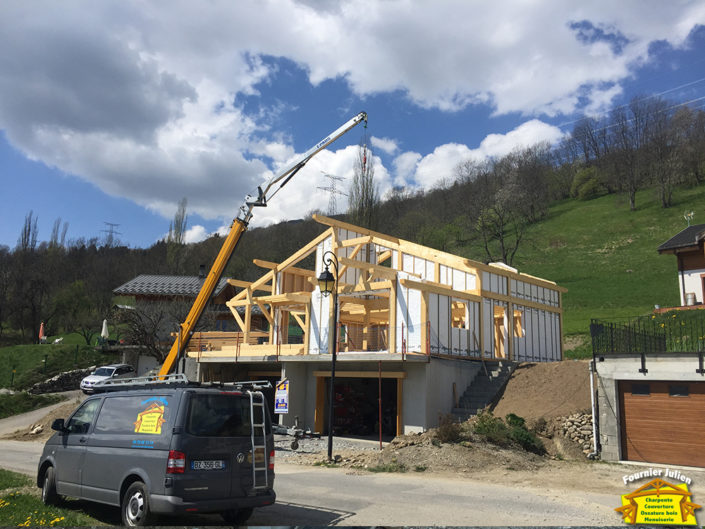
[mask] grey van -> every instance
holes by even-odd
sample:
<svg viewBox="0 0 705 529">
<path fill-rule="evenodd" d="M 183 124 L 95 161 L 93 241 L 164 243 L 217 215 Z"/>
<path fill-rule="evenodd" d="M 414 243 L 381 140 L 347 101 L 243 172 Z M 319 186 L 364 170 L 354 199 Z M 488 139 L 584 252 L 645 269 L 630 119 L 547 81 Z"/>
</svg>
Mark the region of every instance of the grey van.
<svg viewBox="0 0 705 529">
<path fill-rule="evenodd" d="M 67 420 L 58 419 L 51 425 L 56 432 L 46 443 L 38 465 L 37 485 L 42 488 L 42 498 L 45 504 L 58 504 L 64 495 L 120 507 L 124 526 L 149 525 L 156 514 L 221 513 L 225 521 L 241 524 L 247 520 L 254 508 L 274 504 L 274 443 L 268 409 L 262 391 L 270 382 L 225 383 L 191 383 L 182 375 L 168 375 L 165 379 L 141 378 L 104 381 L 95 388 L 98 393 L 86 399 Z"/>
</svg>

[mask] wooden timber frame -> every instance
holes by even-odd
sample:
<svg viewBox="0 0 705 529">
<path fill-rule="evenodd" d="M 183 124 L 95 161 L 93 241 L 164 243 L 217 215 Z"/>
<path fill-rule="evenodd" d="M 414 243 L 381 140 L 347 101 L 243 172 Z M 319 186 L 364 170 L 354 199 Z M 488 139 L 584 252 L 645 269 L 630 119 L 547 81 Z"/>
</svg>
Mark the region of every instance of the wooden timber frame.
<svg viewBox="0 0 705 529">
<path fill-rule="evenodd" d="M 521 336 L 521 310 L 534 309 L 557 315 L 560 336 L 562 336 L 562 294 L 567 290 L 552 282 L 519 272 L 508 266 L 482 263 L 437 250 L 320 215 L 313 215 L 314 220 L 329 228 L 281 263 L 276 263 L 255 259 L 254 263 L 268 271 L 252 282 L 230 279 L 230 284 L 243 289 L 226 303 L 243 335 L 243 343 L 238 350 L 238 356 L 306 355 L 311 352 L 311 323 L 312 295 L 316 289 L 316 272 L 295 266 L 328 243 L 337 257 L 339 265 L 338 276 L 339 318 L 342 336 L 337 345 L 338 351 L 361 351 L 431 355 L 429 332 L 434 332 L 427 323 L 422 326 L 420 349 L 407 351 L 403 333 L 398 332 L 404 322 L 398 322 L 397 306 L 399 287 L 420 294 L 420 322 L 429 322 L 429 296 L 434 294 L 452 299 L 451 325 L 462 325 L 464 307 L 472 302 L 479 307 L 472 340 L 483 358 L 498 358 L 515 359 L 514 340 L 508 338 Z M 253 307 L 258 307 L 270 325 L 266 343 L 251 345 Z M 512 294 L 509 282 L 550 292 L 552 301 L 531 299 Z M 291 322 L 297 324 L 303 332 L 303 344 L 289 347 L 287 331 Z M 448 274 L 473 276 L 473 288 L 458 288 Z M 494 350 L 486 351 L 486 332 L 493 332 Z M 485 284 L 483 277 L 503 282 L 505 287 L 497 288 L 492 284 Z M 489 323 L 482 305 L 489 302 L 493 308 Z M 417 271 L 407 264 L 416 261 L 425 263 L 423 271 Z M 333 346 L 333 332 L 328 332 L 329 342 L 323 349 L 330 351 Z M 560 357 L 563 353 L 562 339 L 559 339 Z M 329 309 L 329 320 L 333 315 L 332 305 Z M 497 342 L 500 335 L 502 343 L 498 347 Z"/>
</svg>

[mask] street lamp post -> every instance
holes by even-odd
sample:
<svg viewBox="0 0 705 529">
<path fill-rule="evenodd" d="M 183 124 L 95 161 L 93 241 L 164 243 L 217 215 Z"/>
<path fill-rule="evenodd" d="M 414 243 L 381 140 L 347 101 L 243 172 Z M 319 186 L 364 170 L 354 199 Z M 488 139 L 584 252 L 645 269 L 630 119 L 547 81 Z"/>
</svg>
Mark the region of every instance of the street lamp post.
<svg viewBox="0 0 705 529">
<path fill-rule="evenodd" d="M 323 255 L 323 262 L 325 269 L 318 278 L 318 283 L 321 292 L 325 297 L 333 293 L 333 335 L 332 358 L 330 385 L 329 410 L 328 419 L 328 461 L 332 460 L 333 424 L 334 413 L 333 412 L 335 392 L 334 390 L 335 380 L 335 373 L 337 350 L 337 328 L 338 294 L 337 284 L 338 272 L 338 262 L 335 254 L 331 251 L 326 251 Z M 334 270 L 334 275 L 330 271 L 330 265 Z"/>
</svg>

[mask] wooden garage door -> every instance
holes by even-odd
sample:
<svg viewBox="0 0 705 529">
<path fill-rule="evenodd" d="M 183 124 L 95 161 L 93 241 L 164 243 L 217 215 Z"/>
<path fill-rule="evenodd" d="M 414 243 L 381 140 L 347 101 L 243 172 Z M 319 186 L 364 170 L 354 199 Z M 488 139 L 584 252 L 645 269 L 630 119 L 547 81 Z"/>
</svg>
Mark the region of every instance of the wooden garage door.
<svg viewBox="0 0 705 529">
<path fill-rule="evenodd" d="M 677 382 L 655 381 L 646 382 L 630 381 L 619 381 L 619 387 L 621 422 L 622 458 L 628 460 L 705 467 L 705 382 Z"/>
</svg>

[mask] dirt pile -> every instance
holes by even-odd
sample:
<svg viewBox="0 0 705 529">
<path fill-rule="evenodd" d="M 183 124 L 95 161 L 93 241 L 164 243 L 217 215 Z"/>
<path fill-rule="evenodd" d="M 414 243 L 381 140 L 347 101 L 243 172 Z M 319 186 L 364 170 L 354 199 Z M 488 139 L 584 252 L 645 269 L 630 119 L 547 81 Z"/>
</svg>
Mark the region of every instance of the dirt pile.
<svg viewBox="0 0 705 529">
<path fill-rule="evenodd" d="M 71 399 L 55 409 L 45 416 L 39 421 L 26 428 L 18 430 L 16 432 L 0 437 L 6 439 L 24 441 L 45 441 L 51 437 L 55 432 L 51 429 L 51 425 L 54 420 L 58 418 L 62 418 L 66 419 L 78 406 L 80 399 Z M 37 425 L 41 426 L 41 431 L 34 434 L 30 432 L 36 429 Z"/>
<path fill-rule="evenodd" d="M 492 410 L 497 417 L 505 417 L 510 412 L 526 419 L 528 425 L 532 426 L 541 418 L 547 421 L 561 417 L 566 417 L 579 412 L 589 412 L 591 407 L 588 360 L 567 360 L 560 362 L 538 363 L 521 363 L 511 376 L 499 400 Z"/>
</svg>

